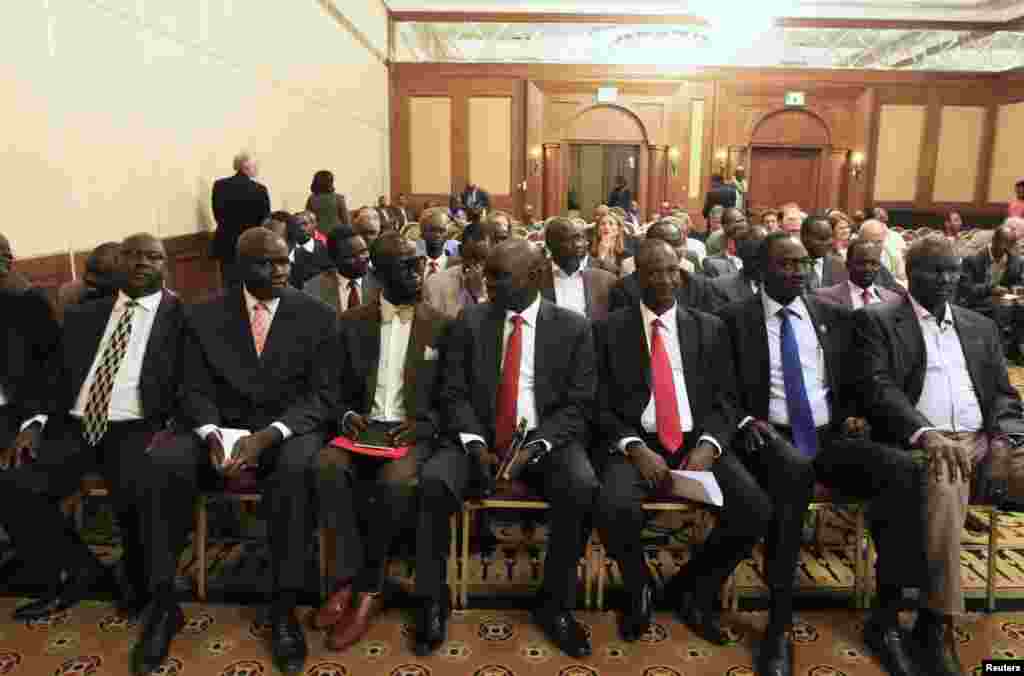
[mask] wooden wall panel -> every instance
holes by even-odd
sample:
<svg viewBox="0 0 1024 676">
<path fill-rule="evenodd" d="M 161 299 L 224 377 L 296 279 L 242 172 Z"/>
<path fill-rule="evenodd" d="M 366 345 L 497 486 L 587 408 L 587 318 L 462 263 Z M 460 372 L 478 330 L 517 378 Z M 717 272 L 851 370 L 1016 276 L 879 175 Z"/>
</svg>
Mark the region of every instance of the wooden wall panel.
<svg viewBox="0 0 1024 676">
<path fill-rule="evenodd" d="M 448 192 L 452 184 L 452 128 L 453 106 L 451 99 L 444 97 L 410 97 L 408 101 L 409 111 L 409 133 L 410 145 L 408 170 L 409 174 L 409 192 L 413 194 L 440 193 Z"/>
<path fill-rule="evenodd" d="M 469 180 L 483 186 L 493 195 L 512 195 L 512 99 L 508 97 L 469 97 L 468 133 L 469 165 L 468 174 Z"/>
<path fill-rule="evenodd" d="M 875 173 L 874 198 L 876 202 L 894 201 L 899 202 L 913 202 L 918 188 L 918 170 L 925 129 L 926 105 L 883 105 L 879 115 L 879 129 L 878 148 L 884 148 L 884 158 L 880 158 Z"/>
<path fill-rule="evenodd" d="M 995 128 L 994 150 L 992 154 L 992 168 L 988 190 L 988 201 L 992 203 L 1005 203 L 1014 197 L 1014 183 L 1024 177 L 1024 154 L 1020 150 L 1021 140 L 1024 136 L 1024 102 L 999 106 Z"/>
<path fill-rule="evenodd" d="M 983 133 L 988 110 L 984 107 L 944 106 L 941 110 L 936 170 L 932 198 L 936 202 L 973 202 L 975 198 Z"/>
</svg>

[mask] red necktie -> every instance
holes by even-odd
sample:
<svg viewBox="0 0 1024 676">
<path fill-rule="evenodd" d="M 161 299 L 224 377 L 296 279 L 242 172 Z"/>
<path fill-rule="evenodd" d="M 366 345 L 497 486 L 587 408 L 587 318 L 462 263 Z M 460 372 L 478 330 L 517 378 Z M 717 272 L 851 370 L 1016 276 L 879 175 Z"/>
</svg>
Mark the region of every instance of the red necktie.
<svg viewBox="0 0 1024 676">
<path fill-rule="evenodd" d="M 348 308 L 350 309 L 360 305 L 360 298 L 357 286 L 355 280 L 350 280 L 348 300 Z"/>
<path fill-rule="evenodd" d="M 862 293 L 862 297 L 863 303 L 866 306 L 870 304 L 872 299 L 870 293 L 868 289 L 864 289 Z"/>
<path fill-rule="evenodd" d="M 436 261 L 431 261 L 428 276 L 438 272 L 438 265 Z"/>
<path fill-rule="evenodd" d="M 656 319 L 652 322 L 651 341 L 652 386 L 654 398 L 658 439 L 667 453 L 673 454 L 679 450 L 683 444 L 683 438 L 672 370 L 668 354 L 659 330 L 662 326 L 660 320 Z"/>
<path fill-rule="evenodd" d="M 515 431 L 517 420 L 517 407 L 522 346 L 522 329 L 523 317 L 515 314 L 511 319 L 514 324 L 513 330 L 507 342 L 502 371 L 502 378 L 498 393 L 495 446 L 498 451 L 503 452 L 510 447 Z"/>
</svg>

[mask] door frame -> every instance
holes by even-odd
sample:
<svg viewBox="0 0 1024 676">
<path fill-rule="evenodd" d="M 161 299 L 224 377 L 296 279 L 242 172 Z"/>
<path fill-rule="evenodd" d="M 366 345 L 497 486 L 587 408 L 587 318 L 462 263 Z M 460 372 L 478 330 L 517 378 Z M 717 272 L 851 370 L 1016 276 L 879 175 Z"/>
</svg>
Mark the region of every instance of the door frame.
<svg viewBox="0 0 1024 676">
<path fill-rule="evenodd" d="M 641 184 L 644 180 L 644 173 L 647 169 L 647 163 L 645 157 L 646 144 L 641 142 L 575 139 L 566 139 L 563 143 L 565 150 L 561 158 L 562 192 L 560 206 L 561 213 L 568 213 L 568 192 L 571 185 L 572 157 L 572 146 L 588 145 L 609 146 L 624 146 L 635 148 L 637 152 L 637 165 L 635 169 L 635 188 L 632 198 L 640 203 Z M 646 184 L 644 191 L 646 196 Z M 581 212 L 581 217 L 585 218 Z M 642 213 L 643 207 L 640 207 Z"/>
</svg>

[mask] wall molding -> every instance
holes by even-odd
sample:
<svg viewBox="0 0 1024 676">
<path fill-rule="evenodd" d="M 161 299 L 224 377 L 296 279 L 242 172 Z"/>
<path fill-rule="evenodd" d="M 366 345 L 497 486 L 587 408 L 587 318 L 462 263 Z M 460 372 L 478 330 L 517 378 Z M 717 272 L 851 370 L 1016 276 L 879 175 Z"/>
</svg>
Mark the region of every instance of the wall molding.
<svg viewBox="0 0 1024 676">
<path fill-rule="evenodd" d="M 388 66 L 391 62 L 388 54 L 382 51 L 374 45 L 367 35 L 356 26 L 342 11 L 337 8 L 332 0 L 317 0 L 318 4 L 344 29 L 348 32 L 383 65 Z"/>
</svg>

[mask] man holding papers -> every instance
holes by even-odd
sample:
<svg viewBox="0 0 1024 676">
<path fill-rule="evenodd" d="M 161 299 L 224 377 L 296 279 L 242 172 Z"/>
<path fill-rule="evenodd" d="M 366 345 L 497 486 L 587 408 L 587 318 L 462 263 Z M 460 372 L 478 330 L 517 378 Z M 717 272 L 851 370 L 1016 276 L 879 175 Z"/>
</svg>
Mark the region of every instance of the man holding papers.
<svg viewBox="0 0 1024 676">
<path fill-rule="evenodd" d="M 448 542 L 448 520 L 466 498 L 481 494 L 515 442 L 521 419 L 526 421 L 523 449 L 529 458 L 519 478 L 551 503 L 551 531 L 542 584 L 533 618 L 552 641 L 570 657 L 579 658 L 591 654 L 589 637 L 571 613 L 576 594 L 577 566 L 583 547 L 583 522 L 591 510 L 598 483 L 584 445 L 588 418 L 594 404 L 596 381 L 593 340 L 590 322 L 580 314 L 541 299 L 537 288 L 548 263 L 528 240 L 511 239 L 497 246 L 487 258 L 485 278 L 491 303 L 467 306 L 453 323 L 442 366 L 439 404 L 444 425 L 438 447 L 420 475 L 421 510 L 417 539 L 416 590 L 423 600 L 416 633 L 416 652 L 422 656 L 434 651 L 446 640 L 448 596 L 443 587 L 444 558 Z"/>
<path fill-rule="evenodd" d="M 182 434 L 151 451 L 152 475 L 143 512 L 154 601 L 132 662 L 136 673 L 149 673 L 166 659 L 170 642 L 183 623 L 183 615 L 172 594 L 177 562 L 191 528 L 194 501 L 201 488 L 216 483 L 218 475 L 234 476 L 249 467 L 261 481 L 264 506 L 267 510 L 272 569 L 271 646 L 275 664 L 284 674 L 302 670 L 307 651 L 304 635 L 293 611 L 303 585 L 311 533 L 315 459 L 325 441 L 325 424 L 336 407 L 336 317 L 334 309 L 289 286 L 289 257 L 285 240 L 263 227 L 249 229 L 238 238 L 238 270 L 242 283 L 216 300 L 192 307 L 186 323 Z M 250 432 L 227 449 L 220 428 Z"/>
<path fill-rule="evenodd" d="M 335 537 L 336 566 L 330 597 L 313 619 L 315 628 L 329 630 L 328 643 L 331 650 L 342 650 L 359 641 L 380 609 L 385 560 L 394 537 L 416 514 L 414 488 L 419 462 L 428 455 L 440 425 L 433 397 L 441 337 L 448 320 L 438 311 L 421 300 L 425 259 L 417 256 L 415 244 L 395 231 L 384 232 L 374 243 L 371 258 L 382 291 L 379 299 L 341 314 L 339 325 L 340 402 L 335 421 L 350 451 L 332 444 L 321 451 L 318 476 L 321 519 Z M 360 533 L 360 522 L 364 524 L 365 538 Z"/>
<path fill-rule="evenodd" d="M 804 515 L 818 481 L 840 496 L 871 500 L 871 530 L 879 553 L 877 573 L 880 606 L 865 625 L 865 640 L 893 675 L 916 674 L 897 621 L 903 586 L 918 586 L 925 571 L 921 516 L 922 480 L 910 453 L 868 441 L 864 420 L 853 416 L 856 398 L 842 386 L 861 365 L 850 357 L 850 310 L 804 295 L 813 262 L 800 242 L 783 233 L 770 233 L 761 246 L 762 293 L 724 308 L 719 312 L 730 330 L 740 412 L 739 434 L 733 447 L 773 501 L 772 523 L 766 534 L 766 576 L 771 595 L 769 623 L 754 664 L 758 676 L 787 676 L 792 673 L 791 627 L 794 574 L 799 555 Z"/>
<path fill-rule="evenodd" d="M 599 427 L 608 451 L 602 454 L 602 490 L 597 502 L 597 523 L 609 551 L 618 561 L 631 602 L 621 624 L 623 640 L 636 641 L 650 626 L 653 603 L 653 586 L 644 558 L 640 536 L 644 521 L 642 501 L 672 493 L 672 469 L 712 474 L 725 497 L 720 522 L 699 554 L 666 587 L 666 595 L 686 623 L 710 642 L 724 642 L 716 611 L 718 589 L 766 528 L 772 504 L 742 464 L 729 450 L 736 428 L 735 380 L 726 328 L 718 318 L 677 304 L 675 291 L 680 276 L 678 253 L 664 241 L 649 238 L 642 243 L 637 256 L 637 275 L 642 303 L 613 313 L 596 330 L 599 371 Z"/>
</svg>

